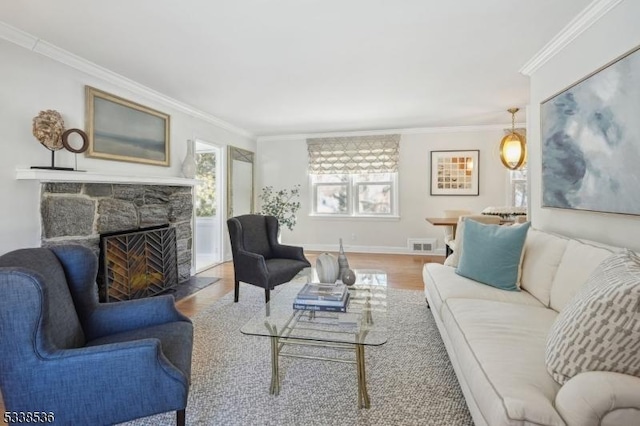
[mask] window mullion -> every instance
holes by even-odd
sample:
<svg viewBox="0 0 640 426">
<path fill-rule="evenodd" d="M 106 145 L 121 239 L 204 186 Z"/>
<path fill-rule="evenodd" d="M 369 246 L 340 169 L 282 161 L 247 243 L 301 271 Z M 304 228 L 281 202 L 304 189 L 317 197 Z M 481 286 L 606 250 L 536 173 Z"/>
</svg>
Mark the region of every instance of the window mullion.
<svg viewBox="0 0 640 426">
<path fill-rule="evenodd" d="M 358 216 L 357 206 L 356 202 L 357 204 L 358 190 L 355 175 L 349 173 L 349 180 L 350 184 L 349 187 L 350 192 L 349 201 L 350 199 L 349 206 L 349 212 L 350 216 Z"/>
</svg>

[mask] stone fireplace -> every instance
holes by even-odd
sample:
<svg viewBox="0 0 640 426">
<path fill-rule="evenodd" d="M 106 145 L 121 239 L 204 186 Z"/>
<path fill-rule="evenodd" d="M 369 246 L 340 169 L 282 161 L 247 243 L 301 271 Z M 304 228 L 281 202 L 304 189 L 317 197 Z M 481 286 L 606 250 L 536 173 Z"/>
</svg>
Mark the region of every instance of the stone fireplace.
<svg viewBox="0 0 640 426">
<path fill-rule="evenodd" d="M 177 252 L 178 282 L 184 282 L 190 278 L 192 251 L 192 213 L 193 207 L 192 186 L 142 184 L 88 183 L 74 182 L 66 183 L 50 182 L 41 184 L 42 247 L 72 243 L 90 247 L 98 256 L 100 249 L 100 235 L 114 232 L 129 231 L 160 225 L 167 225 L 175 230 Z"/>
</svg>

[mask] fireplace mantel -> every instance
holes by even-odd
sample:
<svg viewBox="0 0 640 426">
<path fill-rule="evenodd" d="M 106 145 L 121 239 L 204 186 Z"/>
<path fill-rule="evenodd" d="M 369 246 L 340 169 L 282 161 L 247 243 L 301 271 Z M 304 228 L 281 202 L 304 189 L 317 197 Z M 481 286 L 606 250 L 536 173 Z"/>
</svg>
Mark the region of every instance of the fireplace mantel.
<svg viewBox="0 0 640 426">
<path fill-rule="evenodd" d="M 149 176 L 119 175 L 104 173 L 85 172 L 35 169 L 16 169 L 16 180 L 36 180 L 42 182 L 68 182 L 91 183 L 106 183 L 129 184 L 156 185 L 181 186 L 195 186 L 201 182 L 196 179 L 192 179 L 168 176 Z"/>
</svg>

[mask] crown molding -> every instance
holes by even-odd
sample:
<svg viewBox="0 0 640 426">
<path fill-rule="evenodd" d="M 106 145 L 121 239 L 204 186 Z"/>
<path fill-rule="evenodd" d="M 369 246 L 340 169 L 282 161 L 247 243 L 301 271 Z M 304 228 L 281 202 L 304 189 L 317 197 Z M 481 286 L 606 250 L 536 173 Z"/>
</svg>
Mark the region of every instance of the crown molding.
<svg viewBox="0 0 640 426">
<path fill-rule="evenodd" d="M 571 21 L 549 42 L 537 53 L 528 61 L 523 65 L 519 72 L 526 76 L 530 76 L 563 49 L 576 38 L 598 21 L 612 9 L 624 0 L 595 0 L 590 4 Z"/>
<path fill-rule="evenodd" d="M 33 50 L 35 46 L 38 42 L 38 40 L 35 36 L 13 27 L 1 21 L 0 22 L 0 39 L 6 40 L 22 47 L 29 50 Z"/>
<path fill-rule="evenodd" d="M 0 38 L 47 57 L 68 66 L 156 102 L 184 113 L 195 118 L 199 119 L 231 132 L 248 138 L 255 139 L 255 134 L 233 125 L 221 119 L 163 94 L 74 54 L 25 32 L 0 21 Z"/>
<path fill-rule="evenodd" d="M 436 134 L 451 133 L 476 132 L 502 130 L 506 128 L 511 128 L 511 124 L 495 124 L 491 125 L 465 126 L 434 127 L 414 128 L 394 129 L 359 131 L 330 132 L 324 133 L 288 134 L 281 135 L 259 136 L 256 141 L 260 142 L 298 140 L 312 138 L 369 136 L 391 134 Z M 526 127 L 526 123 L 516 123 L 516 126 Z"/>
</svg>

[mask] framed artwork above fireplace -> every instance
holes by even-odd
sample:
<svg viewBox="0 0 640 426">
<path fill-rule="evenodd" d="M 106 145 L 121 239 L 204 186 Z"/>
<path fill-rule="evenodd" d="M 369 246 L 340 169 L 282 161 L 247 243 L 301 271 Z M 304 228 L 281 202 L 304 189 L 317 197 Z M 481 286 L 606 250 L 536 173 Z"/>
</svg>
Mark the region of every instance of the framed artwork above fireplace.
<svg viewBox="0 0 640 426">
<path fill-rule="evenodd" d="M 133 162 L 163 166 L 170 166 L 170 115 L 161 112 L 89 86 L 85 86 L 86 104 L 86 126 L 89 139 L 89 146 L 86 156 L 112 160 Z"/>
</svg>

